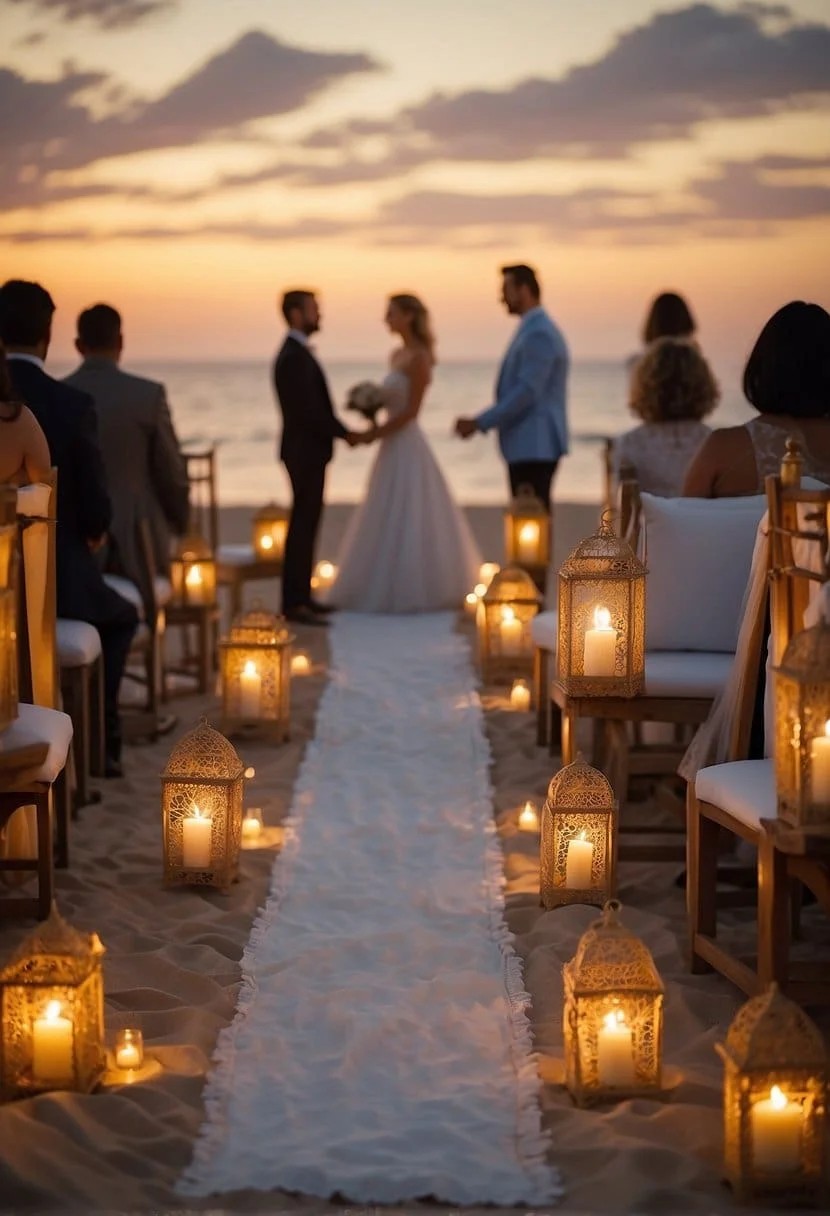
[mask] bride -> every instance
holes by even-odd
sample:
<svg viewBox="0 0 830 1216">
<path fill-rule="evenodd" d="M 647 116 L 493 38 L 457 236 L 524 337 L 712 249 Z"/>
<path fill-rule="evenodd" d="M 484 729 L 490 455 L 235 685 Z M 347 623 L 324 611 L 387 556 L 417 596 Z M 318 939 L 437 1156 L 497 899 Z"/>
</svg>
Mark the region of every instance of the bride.
<svg viewBox="0 0 830 1216">
<path fill-rule="evenodd" d="M 366 441 L 380 440 L 364 501 L 351 518 L 338 557 L 339 573 L 331 594 L 332 602 L 346 610 L 385 613 L 421 612 L 457 608 L 476 581 L 481 558 L 464 515 L 454 501 L 427 440 L 417 421 L 435 361 L 434 344 L 427 310 L 418 298 L 412 295 L 391 296 L 385 318 L 388 329 L 402 341 L 390 356 L 390 370 L 383 382 L 385 421 L 366 432 Z"/>
</svg>

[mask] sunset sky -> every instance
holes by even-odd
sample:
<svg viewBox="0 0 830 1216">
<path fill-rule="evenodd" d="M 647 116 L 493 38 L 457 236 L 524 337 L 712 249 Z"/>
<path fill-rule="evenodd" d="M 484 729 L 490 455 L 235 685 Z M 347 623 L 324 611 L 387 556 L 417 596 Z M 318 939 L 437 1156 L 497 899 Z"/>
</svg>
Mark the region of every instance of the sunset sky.
<svg viewBox="0 0 830 1216">
<path fill-rule="evenodd" d="M 527 260 L 540 270 L 547 305 L 562 324 L 576 357 L 618 356 L 635 348 L 647 301 L 662 288 L 682 290 L 699 316 L 702 342 L 715 358 L 741 358 L 771 311 L 793 297 L 830 305 L 830 10 L 828 0 L 712 4 L 646 0 L 305 0 L 1 0 L 3 37 L 0 70 L 3 214 L 0 219 L 3 277 L 35 278 L 49 288 L 58 306 L 53 354 L 68 358 L 77 310 L 102 299 L 121 309 L 132 358 L 267 358 L 280 334 L 274 298 L 285 285 L 311 285 L 320 291 L 325 319 L 320 348 L 330 358 L 374 356 L 389 345 L 381 321 L 386 293 L 415 290 L 433 311 L 443 358 L 497 358 L 512 325 L 498 303 L 498 265 Z"/>
</svg>

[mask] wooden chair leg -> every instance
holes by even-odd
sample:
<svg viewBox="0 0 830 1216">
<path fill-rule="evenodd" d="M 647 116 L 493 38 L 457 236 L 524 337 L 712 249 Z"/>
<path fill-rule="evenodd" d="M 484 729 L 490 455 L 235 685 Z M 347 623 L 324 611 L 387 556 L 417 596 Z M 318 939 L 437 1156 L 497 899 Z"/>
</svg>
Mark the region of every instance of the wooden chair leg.
<svg viewBox="0 0 830 1216">
<path fill-rule="evenodd" d="M 775 846 L 773 838 L 765 831 L 761 836 L 758 846 L 758 953 L 757 966 L 759 981 L 763 988 L 775 980 L 785 990 L 789 968 L 790 918 L 790 883 L 787 871 L 787 858 Z"/>
<path fill-rule="evenodd" d="M 563 767 L 573 762 L 575 758 L 575 741 L 576 720 L 573 711 L 569 708 L 561 711 L 561 756 Z"/>
<path fill-rule="evenodd" d="M 100 656 L 91 667 L 89 675 L 89 700 L 90 722 L 89 740 L 90 746 L 90 772 L 92 776 L 103 777 L 105 766 L 104 684 L 103 660 Z"/>
<path fill-rule="evenodd" d="M 52 789 L 35 795 L 38 858 L 37 865 L 38 890 L 37 897 L 37 916 L 41 921 L 49 917 L 54 897 L 54 870 L 52 832 Z"/>
<path fill-rule="evenodd" d="M 207 614 L 203 612 L 200 616 L 198 626 L 198 684 L 199 692 L 204 695 L 208 693 L 210 689 L 213 666 L 212 644 L 213 640 L 213 634 L 212 623 Z"/>
<path fill-rule="evenodd" d="M 55 866 L 62 869 L 69 867 L 69 838 L 71 813 L 70 809 L 71 795 L 65 767 L 58 776 L 52 788 L 52 794 L 55 817 Z"/>
<path fill-rule="evenodd" d="M 537 724 L 537 736 L 536 741 L 538 746 L 546 746 L 549 740 L 550 722 L 550 700 L 548 684 L 549 651 L 541 647 L 536 647 L 534 651 L 533 692 L 535 701 Z"/>
<path fill-rule="evenodd" d="M 629 740 L 626 721 L 606 720 L 605 725 L 606 752 L 605 757 L 605 771 L 616 797 L 620 812 L 622 812 L 627 800 L 629 780 Z"/>
<path fill-rule="evenodd" d="M 715 938 L 717 926 L 717 893 L 718 825 L 703 814 L 691 783 L 688 788 L 687 815 L 687 860 L 686 895 L 690 969 L 694 974 L 712 969 L 697 953 L 694 939 L 699 935 Z"/>
</svg>

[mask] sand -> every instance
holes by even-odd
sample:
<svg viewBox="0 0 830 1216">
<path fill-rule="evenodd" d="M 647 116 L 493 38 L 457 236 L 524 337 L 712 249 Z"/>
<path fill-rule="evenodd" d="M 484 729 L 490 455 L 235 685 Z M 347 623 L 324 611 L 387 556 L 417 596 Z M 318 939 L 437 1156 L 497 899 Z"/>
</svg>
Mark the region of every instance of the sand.
<svg viewBox="0 0 830 1216">
<path fill-rule="evenodd" d="M 340 1206 L 278 1194 L 242 1193 L 211 1203 L 185 1204 L 172 1193 L 202 1120 L 201 1092 L 217 1033 L 233 1018 L 240 957 L 267 883 L 304 745 L 313 733 L 315 709 L 326 678 L 326 631 L 305 628 L 297 639 L 315 661 L 313 673 L 293 682 L 291 742 L 279 747 L 247 742 L 239 752 L 257 770 L 246 791 L 246 804 L 264 807 L 269 847 L 242 852 L 241 879 L 228 894 L 161 887 L 159 778 L 172 744 L 205 713 L 217 717 L 215 697 L 186 696 L 172 702 L 179 721 L 173 733 L 155 743 L 126 749 L 124 780 L 103 783 L 103 802 L 86 808 L 73 828 L 71 869 L 58 873 L 59 907 L 73 926 L 100 934 L 107 949 L 104 967 L 108 1025 L 137 1014 L 150 1052 L 163 1067 L 147 1082 L 106 1088 L 91 1095 L 50 1094 L 0 1107 L 0 1211 L 270 1211 L 331 1212 Z M 550 1159 L 561 1169 L 568 1193 L 557 1210 L 569 1213 L 711 1213 L 733 1211 L 732 1198 L 720 1180 L 722 1066 L 714 1051 L 743 997 L 717 975 L 690 976 L 684 965 L 685 897 L 675 882 L 680 863 L 621 862 L 618 885 L 626 922 L 649 945 L 666 986 L 666 1094 L 662 1101 L 639 1099 L 593 1110 L 577 1110 L 562 1087 L 561 968 L 597 911 L 581 907 L 543 912 L 538 902 L 538 846 L 535 836 L 516 830 L 516 814 L 527 797 L 541 801 L 558 762 L 536 746 L 533 716 L 509 710 L 503 690 L 485 689 L 483 697 L 494 762 L 495 811 L 504 848 L 508 920 L 525 963 L 542 1078 L 544 1119 L 551 1134 Z M 597 511 L 582 507 L 557 509 L 556 547 L 559 557 L 594 526 Z M 501 511 L 475 507 L 469 515 L 486 558 L 501 558 Z M 328 508 L 319 555 L 333 557 L 348 509 Z M 222 512 L 222 538 L 244 540 L 249 514 L 242 508 Z M 32 926 L 6 923 L 0 926 L 0 962 L 4 960 Z M 256 591 L 268 600 L 273 584 L 261 583 Z"/>
</svg>

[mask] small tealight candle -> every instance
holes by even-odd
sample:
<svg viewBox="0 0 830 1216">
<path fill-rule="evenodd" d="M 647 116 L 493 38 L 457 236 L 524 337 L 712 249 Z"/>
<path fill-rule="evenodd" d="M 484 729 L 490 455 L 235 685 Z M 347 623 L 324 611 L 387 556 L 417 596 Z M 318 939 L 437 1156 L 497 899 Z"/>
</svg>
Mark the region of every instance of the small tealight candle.
<svg viewBox="0 0 830 1216">
<path fill-rule="evenodd" d="M 197 562 L 189 567 L 185 576 L 186 595 L 188 602 L 194 604 L 203 602 L 205 590 L 203 577 L 201 567 Z"/>
<path fill-rule="evenodd" d="M 565 886 L 569 889 L 585 890 L 590 888 L 592 884 L 593 843 L 586 839 L 586 833 L 583 829 L 578 837 L 571 839 L 568 843 L 566 862 L 566 877 Z"/>
<path fill-rule="evenodd" d="M 497 563 L 491 562 L 485 562 L 480 565 L 479 576 L 480 582 L 483 586 L 482 594 L 494 577 L 500 571 L 500 567 Z"/>
<path fill-rule="evenodd" d="M 519 816 L 518 822 L 520 830 L 531 832 L 537 832 L 539 828 L 539 819 L 537 811 L 532 801 L 527 800 Z"/>
<path fill-rule="evenodd" d="M 192 815 L 182 818 L 182 864 L 185 869 L 202 870 L 210 868 L 211 857 L 212 819 L 203 813 L 198 806 L 194 805 Z"/>
<path fill-rule="evenodd" d="M 824 734 L 815 737 L 811 740 L 810 753 L 810 769 L 812 800 L 816 803 L 830 803 L 830 719 L 825 722 Z"/>
<path fill-rule="evenodd" d="M 296 676 L 300 676 L 309 674 L 311 669 L 311 663 L 308 655 L 303 651 L 299 651 L 292 655 L 291 664 L 291 673 Z"/>
<path fill-rule="evenodd" d="M 245 813 L 242 823 L 242 837 L 249 840 L 257 838 L 261 834 L 263 827 L 263 816 L 261 808 L 248 808 Z"/>
<path fill-rule="evenodd" d="M 117 1069 L 126 1070 L 134 1070 L 142 1067 L 144 1058 L 142 1030 L 136 1028 L 125 1028 L 117 1032 L 115 1043 L 115 1061 Z"/>
<path fill-rule="evenodd" d="M 615 658 L 617 633 L 611 624 L 611 613 L 606 607 L 596 606 L 593 616 L 594 628 L 586 630 L 583 655 L 583 674 L 587 677 L 613 677 L 615 673 Z"/>
<path fill-rule="evenodd" d="M 510 694 L 510 703 L 512 708 L 523 711 L 529 710 L 531 701 L 531 694 L 530 689 L 526 681 L 522 679 L 518 679 L 513 682 Z"/>
<path fill-rule="evenodd" d="M 247 660 L 240 675 L 239 682 L 239 693 L 240 715 L 243 719 L 254 719 L 260 717 L 261 701 L 261 677 L 256 664 L 253 660 Z"/>
<path fill-rule="evenodd" d="M 519 560 L 528 563 L 535 563 L 538 559 L 538 548 L 540 535 L 538 522 L 528 521 L 519 527 L 517 548 Z"/>
<path fill-rule="evenodd" d="M 61 1001 L 53 1000 L 48 1002 L 43 1016 L 34 1021 L 32 1031 L 32 1075 L 38 1082 L 63 1083 L 71 1081 L 74 1076 L 74 1025 L 72 1019 L 62 1015 Z"/>
<path fill-rule="evenodd" d="M 633 1084 L 635 1078 L 633 1052 L 632 1031 L 625 1023 L 624 1015 L 619 1009 L 606 1014 L 603 1020 L 603 1027 L 599 1030 L 597 1046 L 597 1067 L 599 1084 L 611 1087 L 623 1087 Z"/>
<path fill-rule="evenodd" d="M 502 608 L 501 614 L 500 629 L 501 650 L 503 655 L 508 656 L 520 655 L 522 635 L 522 623 L 517 617 L 513 608 L 509 605 Z"/>
<path fill-rule="evenodd" d="M 799 1168 L 801 1139 L 804 1113 L 801 1104 L 789 1100 L 778 1085 L 772 1085 L 769 1099 L 760 1100 L 753 1105 L 751 1115 L 753 1161 L 756 1168 L 774 1173 L 793 1172 Z"/>
</svg>

